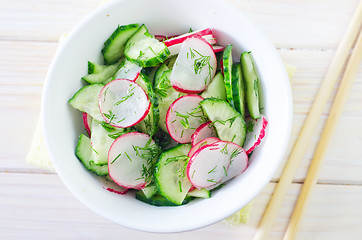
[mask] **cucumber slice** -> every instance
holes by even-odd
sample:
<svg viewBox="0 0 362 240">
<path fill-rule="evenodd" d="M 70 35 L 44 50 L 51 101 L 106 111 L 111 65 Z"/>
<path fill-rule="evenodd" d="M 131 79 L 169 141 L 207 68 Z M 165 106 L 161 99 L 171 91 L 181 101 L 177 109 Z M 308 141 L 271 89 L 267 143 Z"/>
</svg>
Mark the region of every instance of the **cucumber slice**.
<svg viewBox="0 0 362 240">
<path fill-rule="evenodd" d="M 200 95 L 204 98 L 212 98 L 212 97 L 224 100 L 226 100 L 226 92 L 223 75 L 222 74 L 221 72 L 220 72 L 216 74 L 214 78 L 208 86 L 207 89 Z"/>
<path fill-rule="evenodd" d="M 127 42 L 130 37 L 136 32 L 140 25 L 136 24 L 130 24 L 128 25 L 122 26 L 118 26 L 117 28 L 112 34 L 106 41 L 104 44 L 104 49 L 103 47 L 102 52 L 104 59 L 104 60 L 107 65 L 112 64 L 118 61 L 124 54 L 124 49 Z"/>
<path fill-rule="evenodd" d="M 102 71 L 107 67 L 106 65 L 102 65 L 88 61 L 88 74 L 98 73 Z"/>
<path fill-rule="evenodd" d="M 186 168 L 188 160 L 187 155 L 191 148 L 191 144 L 180 144 L 168 150 L 163 152 L 159 157 L 154 174 L 157 187 L 158 187 L 159 193 L 170 201 L 178 205 L 182 204 L 188 192 L 191 187 L 191 184 L 188 179 L 186 175 Z"/>
<path fill-rule="evenodd" d="M 159 120 L 159 126 L 164 132 L 168 133 L 168 131 L 166 125 L 166 115 L 169 108 L 172 103 L 181 96 L 186 95 L 183 93 L 177 92 L 172 86 L 170 81 L 170 77 L 172 70 L 173 69 L 169 69 L 171 70 L 164 71 L 161 78 L 155 81 L 155 89 L 156 97 L 158 98 Z"/>
<path fill-rule="evenodd" d="M 252 118 L 257 119 L 261 117 L 260 111 L 259 108 L 259 79 L 254 66 L 252 57 L 250 53 L 251 52 L 244 52 L 241 56 L 241 60 L 240 58 L 242 68 L 243 76 L 245 80 L 246 92 L 246 101 L 249 113 Z"/>
<path fill-rule="evenodd" d="M 151 67 L 156 66 L 160 63 L 164 62 L 170 54 L 169 50 L 163 42 L 160 42 L 151 35 L 148 31 L 145 25 L 142 25 L 137 31 L 127 42 L 124 53 L 127 58 L 131 61 L 138 63 L 141 67 Z"/>
<path fill-rule="evenodd" d="M 243 77 L 242 75 L 241 64 L 239 63 L 232 65 L 232 89 L 234 105 L 234 108 L 245 117 L 245 109 L 244 105 L 245 101 L 245 87 Z"/>
<path fill-rule="evenodd" d="M 108 124 L 104 122 L 100 122 L 94 119 L 92 120 L 91 129 L 92 154 L 92 159 L 96 165 L 100 165 L 107 164 L 108 158 L 108 152 L 111 146 L 115 139 L 124 134 L 129 132 L 129 130 L 125 128 L 115 128 Z"/>
<path fill-rule="evenodd" d="M 228 44 L 223 53 L 223 65 L 224 81 L 226 92 L 226 97 L 227 101 L 231 104 L 232 108 L 234 105 L 233 99 L 232 84 L 232 65 L 233 61 L 232 56 L 232 45 Z"/>
<path fill-rule="evenodd" d="M 151 82 L 147 76 L 142 73 L 141 73 L 137 79 L 136 82 L 137 83 L 142 87 L 148 96 L 150 100 L 151 104 L 149 111 L 146 117 L 139 123 L 135 126 L 138 130 L 151 136 L 152 136 L 157 133 L 159 129 L 158 125 L 159 119 L 159 115 L 158 104 L 156 96 L 153 90 L 153 87 Z"/>
<path fill-rule="evenodd" d="M 199 190 L 197 189 L 195 189 L 187 194 L 187 196 L 202 198 L 210 198 L 211 196 L 211 191 L 204 188 L 203 188 Z"/>
<path fill-rule="evenodd" d="M 92 156 L 92 149 L 91 140 L 86 136 L 82 134 L 81 134 L 79 138 L 75 153 L 78 158 L 88 170 L 95 173 L 100 176 L 104 176 L 108 175 L 108 168 L 107 164 L 105 165 L 100 165 L 102 166 L 96 165 L 92 160 L 91 162 Z"/>
<path fill-rule="evenodd" d="M 93 84 L 84 87 L 77 91 L 73 96 L 68 102 L 72 107 L 79 110 L 80 111 L 88 113 L 91 117 L 99 121 L 104 121 L 99 109 L 98 102 L 99 94 L 103 87 L 103 84 Z"/>
<path fill-rule="evenodd" d="M 150 67 L 146 68 L 142 68 L 141 73 L 145 74 L 148 78 L 152 84 L 153 85 L 155 75 L 158 68 L 156 67 Z"/>
<path fill-rule="evenodd" d="M 163 63 L 158 67 L 155 73 L 154 79 L 154 83 L 156 86 L 159 82 L 164 72 L 173 68 L 173 66 L 177 58 L 177 55 L 173 56 L 172 56 L 169 58 Z"/>
<path fill-rule="evenodd" d="M 117 72 L 114 74 L 113 79 L 127 79 L 133 81 L 139 76 L 140 72 L 142 69 L 142 67 L 141 67 L 136 64 L 132 62 L 127 60 L 128 59 L 124 59 L 122 60 L 120 65 L 121 65 Z"/>
<path fill-rule="evenodd" d="M 200 104 L 204 112 L 213 123 L 215 127 L 218 136 L 220 140 L 233 142 L 242 147 L 245 140 L 246 130 L 246 125 L 244 120 L 241 114 L 236 111 L 227 101 L 213 98 L 208 98 L 200 102 Z"/>
<path fill-rule="evenodd" d="M 155 195 L 157 192 L 157 187 L 155 183 L 151 183 L 141 190 L 146 198 L 148 199 Z"/>
<path fill-rule="evenodd" d="M 136 199 L 137 199 L 148 204 L 156 206 L 177 206 L 186 204 L 192 200 L 192 197 L 190 196 L 185 197 L 185 198 L 182 203 L 183 204 L 176 204 L 170 201 L 161 195 L 160 194 L 156 194 L 153 196 L 149 198 L 146 197 L 142 191 L 138 191 L 136 194 Z"/>
<path fill-rule="evenodd" d="M 94 63 L 88 62 L 88 72 L 92 72 L 81 79 L 90 84 L 94 84 L 99 83 L 105 84 L 108 82 L 107 81 L 111 80 L 114 75 L 118 70 L 120 66 L 120 63 L 118 62 L 112 65 L 99 65 Z"/>
</svg>

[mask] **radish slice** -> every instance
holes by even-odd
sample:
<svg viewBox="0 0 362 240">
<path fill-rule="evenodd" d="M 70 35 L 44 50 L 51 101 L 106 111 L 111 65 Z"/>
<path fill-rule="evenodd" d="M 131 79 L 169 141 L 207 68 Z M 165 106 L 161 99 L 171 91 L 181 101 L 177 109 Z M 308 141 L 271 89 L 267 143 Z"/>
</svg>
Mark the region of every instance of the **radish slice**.
<svg viewBox="0 0 362 240">
<path fill-rule="evenodd" d="M 126 188 L 141 189 L 145 187 L 152 179 L 153 170 L 152 170 L 155 157 L 158 152 L 158 147 L 149 135 L 137 132 L 131 132 L 118 137 L 111 146 L 108 155 L 108 167 L 109 175 L 115 183 Z"/>
<path fill-rule="evenodd" d="M 188 177 L 190 182 L 198 189 L 203 188 L 207 188 L 215 185 L 221 181 L 227 175 L 227 171 L 229 167 L 230 163 L 230 146 L 232 145 L 227 142 L 219 141 L 214 143 L 206 145 L 202 147 L 194 153 L 188 163 L 186 171 Z"/>
<path fill-rule="evenodd" d="M 259 145 L 266 134 L 266 129 L 268 125 L 268 122 L 266 118 L 262 115 L 260 119 L 254 119 L 249 116 L 246 119 L 247 132 L 245 141 L 244 146 L 243 146 L 246 151 L 246 154 L 249 154 Z"/>
<path fill-rule="evenodd" d="M 187 93 L 198 93 L 204 91 L 213 78 L 215 74 L 217 65 L 217 60 L 212 48 L 211 45 L 201 38 L 197 37 L 193 37 L 185 40 L 182 44 L 180 52 L 176 60 L 175 64 L 171 73 L 170 80 L 172 85 L 176 90 Z"/>
<path fill-rule="evenodd" d="M 91 137 L 91 128 L 90 128 L 92 121 L 92 117 L 88 114 L 85 112 L 83 112 L 82 117 L 84 126 L 86 131 L 87 131 L 89 137 L 90 135 Z"/>
<path fill-rule="evenodd" d="M 187 39 L 193 37 L 198 37 L 202 38 L 206 41 L 211 45 L 216 44 L 217 42 L 215 37 L 212 32 L 212 29 L 208 28 L 201 30 L 177 36 L 177 37 L 170 38 L 164 41 L 165 44 L 168 48 L 172 56 L 173 55 L 179 54 L 181 47 L 182 43 Z"/>
<path fill-rule="evenodd" d="M 213 46 L 212 46 L 214 53 L 220 52 L 224 50 L 226 48 L 223 46 L 215 45 Z"/>
<path fill-rule="evenodd" d="M 157 40 L 161 42 L 167 40 L 167 37 L 164 35 L 154 35 Z"/>
<path fill-rule="evenodd" d="M 135 63 L 132 62 L 126 59 L 122 64 L 122 65 L 115 75 L 114 78 L 117 79 L 127 79 L 133 81 L 135 81 L 138 77 L 139 76 L 142 69 L 142 67 L 141 67 Z"/>
<path fill-rule="evenodd" d="M 166 126 L 171 138 L 180 143 L 187 143 L 191 142 L 191 136 L 198 127 L 205 122 L 206 117 L 203 113 L 199 105 L 199 103 L 204 99 L 198 95 L 185 95 L 175 100 L 170 106 L 167 112 L 166 117 Z"/>
<path fill-rule="evenodd" d="M 209 35 L 213 35 L 212 30 L 211 28 L 208 28 L 197 31 L 194 31 L 190 33 L 188 33 L 174 37 L 169 39 L 164 42 L 167 47 L 177 44 L 183 43 L 186 39 L 197 36 L 200 37 L 206 36 Z"/>
<path fill-rule="evenodd" d="M 116 79 L 104 86 L 99 95 L 99 105 L 100 111 L 105 121 L 115 127 L 119 127 L 124 128 L 136 125 L 144 119 L 147 115 L 149 111 L 151 105 L 148 97 L 144 90 L 136 83 L 132 81 L 125 79 Z"/>
<path fill-rule="evenodd" d="M 181 35 L 173 35 L 169 36 L 165 35 L 155 35 L 155 37 L 158 41 L 162 41 L 160 42 L 166 41 L 172 38 L 175 38 Z"/>
<path fill-rule="evenodd" d="M 204 146 L 207 145 L 220 141 L 221 141 L 221 140 L 215 137 L 210 137 L 202 140 L 192 147 L 188 154 L 188 157 L 191 158 L 194 153 L 199 149 Z"/>
<path fill-rule="evenodd" d="M 223 183 L 229 180 L 234 177 L 239 175 L 245 171 L 248 166 L 248 157 L 244 149 L 240 146 L 232 142 L 228 142 L 229 148 L 228 150 L 230 155 L 230 163 L 229 167 L 227 171 L 227 175 L 223 177 L 222 181 L 221 182 Z"/>
<path fill-rule="evenodd" d="M 217 137 L 217 136 L 216 132 L 211 123 L 213 122 L 209 121 L 199 126 L 191 136 L 191 140 L 192 146 L 196 145 L 199 142 L 204 139 L 212 137 Z"/>
</svg>

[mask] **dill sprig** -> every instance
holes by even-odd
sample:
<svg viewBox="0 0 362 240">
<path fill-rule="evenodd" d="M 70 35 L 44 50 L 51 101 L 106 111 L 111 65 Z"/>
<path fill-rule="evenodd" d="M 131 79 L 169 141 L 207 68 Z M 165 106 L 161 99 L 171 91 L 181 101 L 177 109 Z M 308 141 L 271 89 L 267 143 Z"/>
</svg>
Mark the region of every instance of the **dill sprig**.
<svg viewBox="0 0 362 240">
<path fill-rule="evenodd" d="M 211 77 L 211 73 L 213 69 L 213 68 L 210 64 L 211 57 L 209 56 L 205 56 L 203 55 L 195 49 L 189 48 L 190 52 L 190 55 L 191 59 L 194 59 L 194 68 L 195 74 L 200 74 L 204 67 L 207 66 L 208 68 L 208 74 L 205 79 L 205 84 L 207 83 L 207 79 L 209 78 L 211 82 L 212 75 Z M 187 57 L 188 59 L 189 55 L 187 52 Z M 199 55 L 197 58 L 196 54 Z"/>
<path fill-rule="evenodd" d="M 135 85 L 131 90 L 127 90 L 127 93 L 129 93 L 128 95 L 124 96 L 118 101 L 113 105 L 116 106 L 117 106 L 124 102 L 134 95 L 133 89 L 134 91 L 135 87 Z"/>
<path fill-rule="evenodd" d="M 220 124 L 224 125 L 229 122 L 230 122 L 230 124 L 229 128 L 231 128 L 231 127 L 237 118 L 237 116 L 235 116 L 228 119 L 224 120 L 216 120 L 211 123 L 210 126 L 214 126 L 216 123 L 220 123 Z"/>
<path fill-rule="evenodd" d="M 180 156 L 171 157 L 166 159 L 165 164 L 166 165 L 172 162 L 179 161 L 181 161 L 188 160 L 188 156 L 186 155 L 178 155 Z"/>
<path fill-rule="evenodd" d="M 115 114 L 111 111 L 113 110 L 108 110 L 108 113 L 104 113 L 103 115 L 108 119 L 109 119 L 109 123 L 111 123 L 115 117 Z"/>
</svg>

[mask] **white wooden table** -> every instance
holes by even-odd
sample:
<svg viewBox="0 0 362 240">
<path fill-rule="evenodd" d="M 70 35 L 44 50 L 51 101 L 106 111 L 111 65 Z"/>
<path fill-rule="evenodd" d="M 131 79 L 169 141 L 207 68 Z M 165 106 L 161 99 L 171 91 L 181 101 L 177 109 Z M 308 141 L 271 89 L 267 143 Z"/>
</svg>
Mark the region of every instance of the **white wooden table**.
<svg viewBox="0 0 362 240">
<path fill-rule="evenodd" d="M 221 222 L 199 230 L 176 234 L 152 234 L 127 229 L 102 218 L 86 208 L 68 191 L 56 174 L 27 165 L 25 159 L 39 114 L 42 88 L 47 69 L 58 45 L 58 39 L 61 33 L 70 31 L 75 24 L 99 5 L 99 0 L 59 0 L 55 1 L 33 0 L 0 0 L 0 198 L 0 239 L 211 239 L 252 239 L 262 214 L 280 174 L 276 174 L 271 182 L 256 198 L 249 224 L 235 227 L 227 225 Z M 229 0 L 236 7 L 242 9 L 250 18 L 256 22 L 276 46 L 283 60 L 298 67 L 293 81 L 294 111 L 293 132 L 289 148 L 290 149 L 301 127 L 337 46 L 360 0 L 303 0 Z M 330 145 L 318 184 L 314 191 L 303 220 L 298 239 L 326 239 L 362 239 L 362 75 L 361 67 L 351 94 Z M 281 239 L 305 175 L 329 108 L 328 106 L 313 140 L 293 183 L 269 239 Z"/>
</svg>

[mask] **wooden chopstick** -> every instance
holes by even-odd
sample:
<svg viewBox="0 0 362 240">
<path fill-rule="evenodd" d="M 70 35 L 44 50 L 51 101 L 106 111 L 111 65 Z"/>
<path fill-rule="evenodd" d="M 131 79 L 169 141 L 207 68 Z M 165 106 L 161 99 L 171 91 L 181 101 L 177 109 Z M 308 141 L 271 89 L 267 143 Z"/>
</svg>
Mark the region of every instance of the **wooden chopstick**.
<svg viewBox="0 0 362 240">
<path fill-rule="evenodd" d="M 361 1 L 353 17 L 341 42 L 338 47 L 331 63 L 328 69 L 327 73 L 317 94 L 310 111 L 301 130 L 281 175 L 279 182 L 259 224 L 254 240 L 265 240 L 273 226 L 276 217 L 281 207 L 288 190 L 293 180 L 294 176 L 309 145 L 311 139 L 315 134 L 316 128 L 326 104 L 330 96 L 334 86 L 339 76 L 348 57 L 351 48 L 360 30 L 362 21 L 362 1 Z"/>
<path fill-rule="evenodd" d="M 317 182 L 318 178 L 318 174 L 323 163 L 323 161 L 329 142 L 332 137 L 333 132 L 337 123 L 349 94 L 352 84 L 360 65 L 362 58 L 362 32 L 360 32 L 358 40 L 347 65 L 346 70 L 343 76 L 325 126 L 315 152 L 314 157 L 309 168 L 305 181 L 298 199 L 293 213 L 284 236 L 283 240 L 290 240 L 295 238 L 298 231 L 305 208 L 313 188 Z"/>
</svg>

